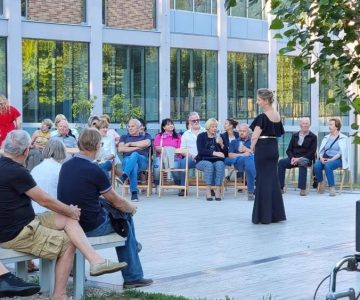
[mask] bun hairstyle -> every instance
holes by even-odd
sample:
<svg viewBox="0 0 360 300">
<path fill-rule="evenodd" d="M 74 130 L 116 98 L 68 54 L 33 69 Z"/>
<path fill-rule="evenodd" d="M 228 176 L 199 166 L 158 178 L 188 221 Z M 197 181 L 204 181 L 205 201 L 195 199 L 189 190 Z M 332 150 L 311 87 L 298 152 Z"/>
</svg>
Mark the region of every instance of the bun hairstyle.
<svg viewBox="0 0 360 300">
<path fill-rule="evenodd" d="M 269 102 L 269 104 L 272 104 L 274 101 L 274 92 L 269 89 L 265 88 L 259 88 L 257 92 L 257 96 L 262 99 Z"/>
<path fill-rule="evenodd" d="M 238 123 L 239 122 L 231 118 L 230 118 L 226 120 L 229 122 L 227 123 L 231 124 L 234 129 L 237 127 Z"/>
</svg>

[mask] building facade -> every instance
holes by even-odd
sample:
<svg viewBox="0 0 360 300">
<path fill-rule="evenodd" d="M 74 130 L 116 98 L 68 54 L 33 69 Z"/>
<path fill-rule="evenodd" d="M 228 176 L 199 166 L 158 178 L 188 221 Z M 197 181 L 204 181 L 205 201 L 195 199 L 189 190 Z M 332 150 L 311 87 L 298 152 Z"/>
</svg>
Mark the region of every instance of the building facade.
<svg viewBox="0 0 360 300">
<path fill-rule="evenodd" d="M 326 122 L 330 116 L 339 116 L 343 123 L 342 133 L 351 133 L 350 124 L 355 120 L 352 113 L 341 115 L 336 105 L 325 105 L 326 99 L 332 95 L 331 86 L 323 86 L 319 80 L 311 86 L 306 83 L 311 73 L 295 69 L 292 56 L 278 56 L 278 50 L 285 42 L 272 39 L 274 33 L 268 30 L 270 18 L 263 0 L 242 0 L 229 12 L 225 12 L 223 0 L 66 0 L 61 1 L 43 0 L 1 0 L 0 8 L 0 93 L 6 94 L 13 105 L 21 110 L 25 128 L 37 128 L 43 118 L 54 118 L 57 113 L 64 113 L 72 123 L 78 122 L 72 115 L 72 103 L 79 99 L 96 98 L 94 110 L 95 114 L 112 113 L 110 102 L 114 95 L 121 94 L 133 104 L 141 107 L 151 130 L 157 131 L 162 118 L 171 117 L 180 129 L 185 128 L 186 117 L 190 111 L 198 111 L 202 121 L 214 116 L 222 123 L 229 116 L 249 123 L 257 115 L 256 90 L 262 87 L 268 87 L 276 91 L 277 103 L 287 133 L 280 144 L 280 149 L 283 154 L 292 133 L 298 130 L 299 118 L 306 116 L 311 119 L 312 129 L 320 138 L 328 132 Z M 357 152 L 353 151 L 353 171 L 357 172 Z"/>
</svg>

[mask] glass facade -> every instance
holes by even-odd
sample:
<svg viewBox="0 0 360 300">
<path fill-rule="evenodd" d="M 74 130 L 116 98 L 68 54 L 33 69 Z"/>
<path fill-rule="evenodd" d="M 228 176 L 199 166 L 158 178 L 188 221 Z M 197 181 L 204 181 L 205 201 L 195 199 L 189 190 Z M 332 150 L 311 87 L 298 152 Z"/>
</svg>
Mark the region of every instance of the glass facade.
<svg viewBox="0 0 360 300">
<path fill-rule="evenodd" d="M 2 37 L 0 37 L 0 94 L 5 95 L 7 95 L 7 75 L 6 77 L 7 71 L 7 59 L 6 42 L 6 38 Z"/>
<path fill-rule="evenodd" d="M 24 122 L 39 122 L 45 118 L 54 119 L 55 115 L 60 113 L 64 114 L 70 122 L 74 122 L 72 115 L 72 103 L 76 100 L 89 98 L 89 56 L 87 43 L 44 40 L 36 40 L 24 39 L 22 43 L 23 75 L 23 118 Z"/>
<path fill-rule="evenodd" d="M 330 117 L 338 117 L 341 121 L 343 126 L 349 126 L 349 113 L 340 113 L 339 103 L 342 99 L 336 98 L 336 103 L 326 104 L 328 98 L 334 98 L 334 89 L 336 86 L 336 82 L 332 81 L 330 76 L 327 76 L 328 83 L 326 84 L 322 82 L 322 75 L 320 74 L 319 86 L 320 84 L 319 93 L 319 126 L 326 126 L 328 121 Z"/>
<path fill-rule="evenodd" d="M 267 55 L 259 54 L 249 54 L 233 52 L 228 52 L 228 59 L 228 116 L 232 118 L 244 120 L 248 121 L 256 116 L 258 112 L 256 104 L 256 92 L 258 88 L 263 88 L 268 86 L 268 60 Z"/>
<path fill-rule="evenodd" d="M 264 19 L 263 5 L 263 1 L 261 0 L 238 0 L 236 6 L 232 7 L 229 12 L 230 17 L 231 16 L 238 17 L 243 17 L 257 19 Z"/>
<path fill-rule="evenodd" d="M 295 57 L 285 56 L 277 56 L 277 95 L 279 113 L 283 119 L 284 125 L 292 125 L 299 124 L 299 119 L 302 117 L 310 117 L 310 109 L 311 105 L 310 100 L 310 85 L 307 83 L 310 78 L 310 71 L 296 68 L 293 62 Z"/>
<path fill-rule="evenodd" d="M 103 44 L 103 111 L 111 116 L 112 110 L 110 106 L 110 102 L 113 96 L 117 94 L 124 95 L 125 99 L 129 100 L 132 105 L 139 106 L 143 109 L 145 118 L 147 122 L 157 122 L 159 118 L 159 76 L 158 71 L 159 65 L 158 48 L 154 47 L 124 46 L 124 45 Z"/>
<path fill-rule="evenodd" d="M 170 0 L 170 8 L 173 9 L 179 10 L 183 10 L 201 13 L 217 14 L 217 1 L 215 0 Z"/>
<path fill-rule="evenodd" d="M 206 120 L 211 117 L 217 117 L 217 104 L 218 100 L 217 83 L 217 51 L 184 49 L 178 49 L 172 48 L 170 56 L 171 69 L 170 80 L 170 102 L 171 118 L 176 121 L 185 122 L 190 112 L 194 111 L 198 112 L 202 120 Z"/>
</svg>

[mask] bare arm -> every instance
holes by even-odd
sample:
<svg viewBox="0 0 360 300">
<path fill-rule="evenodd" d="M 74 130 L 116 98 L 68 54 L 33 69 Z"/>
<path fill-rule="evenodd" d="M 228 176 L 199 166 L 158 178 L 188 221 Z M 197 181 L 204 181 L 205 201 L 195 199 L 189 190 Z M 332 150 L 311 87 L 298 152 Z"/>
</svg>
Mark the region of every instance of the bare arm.
<svg viewBox="0 0 360 300">
<path fill-rule="evenodd" d="M 67 216 L 73 219 L 78 220 L 80 219 L 80 215 L 81 209 L 76 206 L 70 205 L 70 206 L 65 204 L 46 193 L 37 186 L 35 186 L 35 187 L 25 192 L 27 196 L 28 196 L 38 203 L 38 204 L 62 215 Z"/>
<path fill-rule="evenodd" d="M 124 198 L 115 192 L 116 191 L 112 188 L 111 190 L 103 194 L 102 195 L 110 202 L 111 202 L 114 207 L 123 212 L 134 214 L 135 214 L 137 207 L 136 205 L 128 201 Z"/>
<path fill-rule="evenodd" d="M 20 116 L 16 118 L 15 121 L 15 125 L 16 129 L 21 129 L 21 123 L 22 125 Z"/>
<path fill-rule="evenodd" d="M 253 132 L 251 139 L 251 144 L 250 149 L 253 153 L 254 152 L 255 146 L 262 131 L 262 129 L 258 126 L 256 126 Z"/>
</svg>

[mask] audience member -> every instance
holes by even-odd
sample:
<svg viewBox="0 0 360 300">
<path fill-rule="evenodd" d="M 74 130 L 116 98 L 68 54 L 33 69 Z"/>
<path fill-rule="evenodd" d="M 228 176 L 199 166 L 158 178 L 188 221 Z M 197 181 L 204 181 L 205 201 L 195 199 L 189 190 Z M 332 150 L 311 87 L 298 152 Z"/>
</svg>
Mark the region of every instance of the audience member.
<svg viewBox="0 0 360 300">
<path fill-rule="evenodd" d="M 300 190 L 300 196 L 306 196 L 307 168 L 307 167 L 311 165 L 315 158 L 316 151 L 317 145 L 317 138 L 315 134 L 310 131 L 310 119 L 305 117 L 300 120 L 300 131 L 293 134 L 288 146 L 286 153 L 288 157 L 280 160 L 278 163 L 278 173 L 281 190 L 284 191 L 285 179 L 285 175 L 286 169 L 296 168 L 297 167 L 299 168 L 298 181 L 298 187 Z"/>
<path fill-rule="evenodd" d="M 156 157 L 153 164 L 154 176 L 154 182 L 157 187 L 159 185 L 160 169 L 160 156 L 162 149 L 165 149 L 168 160 L 172 162 L 172 168 L 179 168 L 179 162 L 182 157 L 174 155 L 174 149 L 180 148 L 181 140 L 181 136 L 176 132 L 174 124 L 172 120 L 168 118 L 162 120 L 161 125 L 161 132 L 156 135 L 153 144 L 156 153 Z M 176 184 L 180 183 L 178 179 L 179 175 L 175 172 L 171 173 Z"/>
<path fill-rule="evenodd" d="M 131 215 L 136 212 L 136 206 L 116 193 L 108 179 L 96 164 L 92 163 L 96 156 L 97 151 L 99 150 L 102 137 L 98 131 L 92 128 L 88 128 L 83 130 L 79 138 L 79 143 L 80 153 L 68 161 L 63 164 L 60 173 L 58 189 L 58 195 L 60 200 L 68 204 L 73 203 L 78 206 L 81 210 L 80 224 L 88 236 L 102 236 L 114 232 L 110 219 L 108 211 L 101 204 L 99 200 L 100 195 L 106 198 L 111 204 L 115 208 L 123 212 L 129 229 L 125 246 L 115 247 L 119 261 L 127 261 L 128 267 L 122 270 L 124 281 L 123 288 L 132 288 L 146 286 L 151 284 L 153 280 L 144 278 L 141 264 L 138 253 L 138 243 L 136 239 L 134 225 Z"/>
<path fill-rule="evenodd" d="M 341 126 L 341 121 L 337 118 L 331 118 L 328 124 L 329 130 L 329 134 L 324 137 L 321 143 L 319 150 L 319 159 L 315 161 L 314 168 L 314 172 L 319 185 L 318 188 L 319 193 L 324 193 L 325 188 L 325 184 L 323 176 L 323 170 L 324 170 L 328 182 L 329 188 L 329 196 L 336 196 L 335 182 L 334 175 L 333 171 L 338 168 L 349 169 L 349 161 L 350 141 L 348 137 L 340 132 Z"/>
<path fill-rule="evenodd" d="M 196 166 L 196 162 L 195 158 L 198 153 L 198 151 L 196 143 L 197 137 L 200 133 L 206 130 L 200 126 L 200 115 L 196 112 L 190 112 L 188 119 L 189 129 L 186 130 L 181 137 L 181 148 L 188 149 L 189 153 L 188 162 L 188 168 L 193 170 Z M 180 185 L 185 185 L 185 174 L 182 172 L 180 175 Z M 180 161 L 179 168 L 184 169 L 186 164 L 186 158 L 184 158 Z M 178 194 L 178 196 L 184 196 L 184 190 L 181 190 Z"/>
<path fill-rule="evenodd" d="M 128 123 L 128 134 L 120 136 L 120 142 L 118 146 L 118 151 L 123 154 L 123 174 L 120 176 L 119 181 L 123 185 L 127 179 L 129 179 L 130 185 L 130 190 L 132 194 L 131 199 L 133 201 L 138 201 L 138 195 L 137 180 L 139 172 L 147 169 L 148 165 L 148 152 L 151 145 L 151 136 L 147 133 L 140 135 L 140 130 L 141 124 L 139 120 L 135 119 L 131 119 Z"/>
<path fill-rule="evenodd" d="M 238 124 L 239 123 L 235 120 L 230 118 L 225 120 L 224 127 L 225 132 L 224 132 L 220 134 L 220 139 L 217 141 L 219 141 L 221 145 L 222 143 L 228 150 L 231 142 L 232 141 L 236 139 L 239 138 L 239 133 L 235 131 Z M 226 165 L 232 165 L 233 161 L 229 158 L 227 156 L 224 161 Z"/>
<path fill-rule="evenodd" d="M 8 176 L 0 176 L 0 239 L 1 247 L 11 249 L 49 259 L 57 259 L 55 271 L 55 284 L 53 298 L 59 300 L 67 300 L 66 291 L 67 282 L 72 266 L 75 251 L 77 247 L 90 262 L 90 274 L 96 276 L 117 271 L 127 266 L 126 263 L 116 263 L 103 258 L 92 248 L 79 224 L 80 214 L 81 209 L 73 205 L 66 205 L 41 190 L 37 185 L 27 169 L 22 165 L 28 155 L 30 143 L 30 137 L 28 133 L 22 130 L 14 130 L 8 134 L 4 144 L 4 155 L 0 160 L 0 172 Z M 55 212 L 47 212 L 36 216 L 31 203 L 31 199 Z"/>
<path fill-rule="evenodd" d="M 234 140 L 230 142 L 229 152 L 228 156 L 237 171 L 245 172 L 246 176 L 248 196 L 248 200 L 251 201 L 255 200 L 254 191 L 256 172 L 255 168 L 254 155 L 250 149 L 251 143 L 250 130 L 249 125 L 245 124 L 240 124 L 238 127 L 239 137 Z"/>
<path fill-rule="evenodd" d="M 120 141 L 120 135 L 116 132 L 117 131 L 109 126 L 108 128 L 107 132 L 107 136 L 109 136 L 114 140 L 115 146 L 119 146 L 118 145 Z M 104 114 L 100 116 L 100 119 L 105 119 L 108 123 L 110 125 L 111 122 L 110 119 L 109 115 L 105 114 Z"/>
<path fill-rule="evenodd" d="M 7 297 L 13 297 L 17 296 L 24 297 L 34 295 L 40 291 L 40 285 L 30 282 L 26 282 L 22 279 L 10 273 L 8 269 L 0 262 L 0 298 Z"/>
<path fill-rule="evenodd" d="M 52 137 L 58 134 L 58 130 L 57 127 L 60 121 L 65 120 L 67 121 L 67 118 L 62 114 L 57 114 L 55 118 L 54 123 L 55 130 L 51 131 L 51 137 Z M 77 140 L 79 136 L 79 133 L 77 129 L 73 127 L 71 129 L 69 126 L 69 130 L 68 135 L 73 137 Z"/>
<path fill-rule="evenodd" d="M 223 181 L 224 176 L 225 168 L 224 160 L 228 153 L 228 149 L 216 141 L 216 136 L 218 125 L 218 121 L 213 118 L 209 118 L 205 124 L 206 132 L 203 132 L 198 135 L 196 143 L 197 144 L 198 154 L 196 157 L 196 168 L 204 172 L 204 180 L 207 186 L 206 189 L 206 200 L 211 201 L 213 200 L 211 193 L 211 187 L 216 185 L 215 194 L 215 200 L 220 201 L 221 199 L 221 188 Z"/>
<path fill-rule="evenodd" d="M 2 146 L 2 144 L 6 137 L 9 132 L 15 129 L 20 129 L 21 127 L 21 120 L 20 113 L 14 106 L 10 105 L 9 101 L 8 100 L 4 95 L 0 95 L 0 149 Z"/>
<path fill-rule="evenodd" d="M 77 148 L 77 142 L 75 138 L 73 136 L 69 135 L 69 125 L 67 121 L 65 120 L 61 120 L 58 124 L 58 133 L 54 136 L 51 138 L 61 140 L 65 146 L 65 147 L 70 148 Z"/>
</svg>

